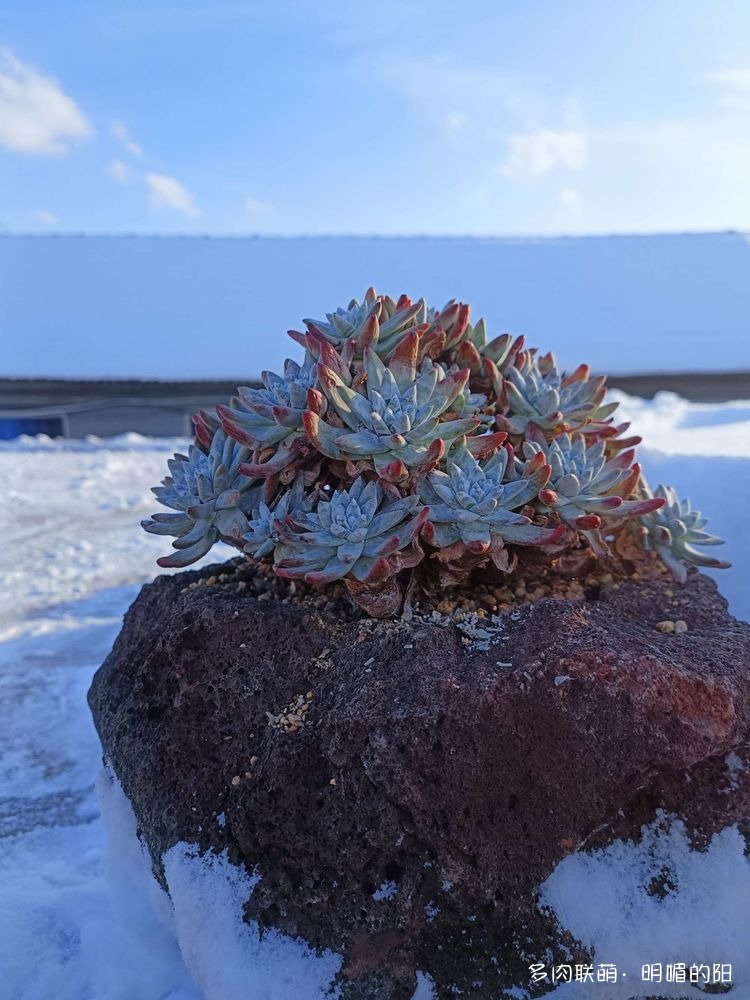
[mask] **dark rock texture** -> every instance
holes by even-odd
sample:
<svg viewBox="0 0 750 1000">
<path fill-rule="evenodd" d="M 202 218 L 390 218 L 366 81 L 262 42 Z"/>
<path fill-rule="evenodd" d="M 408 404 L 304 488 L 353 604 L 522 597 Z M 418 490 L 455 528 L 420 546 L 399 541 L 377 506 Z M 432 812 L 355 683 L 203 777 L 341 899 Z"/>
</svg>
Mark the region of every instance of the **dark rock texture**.
<svg viewBox="0 0 750 1000">
<path fill-rule="evenodd" d="M 750 626 L 731 619 L 710 578 L 692 572 L 685 587 L 659 582 L 611 584 L 587 601 L 544 600 L 519 609 L 488 628 L 491 638 L 472 644 L 454 624 L 354 620 L 292 600 L 258 600 L 233 586 L 186 586 L 218 568 L 163 577 L 143 588 L 89 694 L 104 751 L 131 801 L 158 874 L 162 853 L 180 839 L 230 853 L 232 861 L 258 867 L 262 879 L 246 906 L 246 917 L 344 953 L 343 997 L 410 998 L 417 968 L 430 972 L 442 999 L 458 987 L 471 997 L 499 999 L 512 983 L 528 983 L 528 966 L 549 948 L 577 947 L 535 908 L 534 891 L 563 857 L 580 848 L 632 836 L 663 807 L 683 817 L 698 841 L 730 823 L 749 824 L 750 771 L 727 767 L 726 755 L 750 761 Z M 287 732 L 269 723 L 300 697 L 309 705 L 302 727 Z M 666 619 L 689 623 L 683 634 L 661 634 L 655 624 Z"/>
</svg>

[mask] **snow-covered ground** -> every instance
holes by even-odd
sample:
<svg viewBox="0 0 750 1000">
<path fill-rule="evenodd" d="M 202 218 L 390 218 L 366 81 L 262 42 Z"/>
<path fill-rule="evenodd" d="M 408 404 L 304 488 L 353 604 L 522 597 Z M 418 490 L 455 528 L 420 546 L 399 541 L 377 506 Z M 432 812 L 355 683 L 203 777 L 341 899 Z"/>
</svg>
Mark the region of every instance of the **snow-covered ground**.
<svg viewBox="0 0 750 1000">
<path fill-rule="evenodd" d="M 3 537 L 0 606 L 0 1000 L 304 1000 L 315 1000 L 336 969 L 337 956 L 310 956 L 300 944 L 271 937 L 261 943 L 237 918 L 249 883 L 221 858 L 202 863 L 185 844 L 170 851 L 166 868 L 174 906 L 148 878 L 147 865 L 136 843 L 134 819 L 116 784 L 101 768 L 100 750 L 84 698 L 93 673 L 108 652 L 124 611 L 142 583 L 154 574 L 154 560 L 168 541 L 142 533 L 137 521 L 154 510 L 149 488 L 163 476 L 166 458 L 180 442 L 129 437 L 85 442 L 27 439 L 0 445 Z M 735 831 L 725 831 L 705 856 L 690 855 L 677 829 L 667 838 L 652 834 L 656 860 L 626 847 L 564 861 L 544 887 L 544 897 L 569 929 L 596 948 L 601 961 L 640 970 L 642 962 L 670 961 L 731 962 L 750 997 L 750 869 Z M 723 553 L 735 566 L 716 575 L 735 615 L 750 618 L 750 536 L 743 517 L 750 492 L 750 402 L 698 406 L 664 393 L 651 403 L 619 395 L 623 415 L 649 443 L 639 454 L 650 480 L 671 482 L 709 515 L 711 528 L 728 540 Z M 680 866 L 688 892 L 679 904 L 659 903 L 640 888 L 665 854 Z M 578 986 L 560 996 L 627 997 L 629 986 L 607 993 Z M 661 986 L 664 996 L 682 996 L 675 986 Z M 419 995 L 431 995 L 426 977 Z M 103 812 L 111 832 L 107 843 Z"/>
</svg>

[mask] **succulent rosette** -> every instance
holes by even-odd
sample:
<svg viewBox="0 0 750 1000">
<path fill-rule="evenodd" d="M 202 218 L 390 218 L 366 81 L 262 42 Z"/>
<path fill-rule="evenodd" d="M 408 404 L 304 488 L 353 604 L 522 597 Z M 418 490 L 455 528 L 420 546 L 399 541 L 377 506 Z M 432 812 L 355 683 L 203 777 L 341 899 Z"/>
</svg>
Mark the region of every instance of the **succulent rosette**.
<svg viewBox="0 0 750 1000">
<path fill-rule="evenodd" d="M 285 523 L 290 516 L 298 516 L 312 509 L 312 500 L 304 491 L 304 480 L 301 473 L 295 477 L 292 487 L 279 495 L 270 504 L 261 499 L 258 506 L 252 510 L 246 526 L 247 530 L 243 536 L 244 550 L 257 560 L 278 552 Z"/>
<path fill-rule="evenodd" d="M 549 354 L 541 358 L 530 352 L 524 352 L 521 367 L 509 366 L 505 373 L 503 389 L 507 412 L 497 418 L 498 427 L 515 436 L 524 435 L 529 424 L 532 423 L 547 433 L 555 433 L 561 430 L 576 430 L 588 424 L 604 425 L 616 408 L 617 403 L 603 404 L 606 388 L 606 378 L 601 376 L 591 379 L 588 365 L 581 365 L 569 374 L 559 372 L 554 356 Z"/>
<path fill-rule="evenodd" d="M 536 498 L 549 478 L 550 468 L 539 458 L 531 459 L 518 479 L 505 481 L 510 453 L 502 447 L 487 461 L 481 462 L 472 455 L 462 439 L 449 454 L 446 471 L 433 471 L 419 486 L 420 497 L 429 508 L 428 519 L 422 534 L 430 545 L 442 549 L 459 544 L 474 554 L 488 554 L 498 568 L 507 571 L 510 565 L 506 546 L 510 544 L 527 545 L 541 545 L 553 543 L 563 534 L 560 528 L 548 528 L 533 523 L 521 510 Z"/>
<path fill-rule="evenodd" d="M 185 567 L 205 555 L 219 539 L 238 546 L 247 528 L 247 513 L 260 501 L 262 489 L 257 480 L 241 474 L 239 470 L 249 455 L 248 449 L 238 445 L 221 430 L 216 430 L 208 454 L 195 445 L 191 445 L 187 455 L 177 454 L 167 462 L 171 475 L 163 479 L 163 485 L 152 490 L 159 501 L 177 513 L 158 513 L 141 522 L 144 529 L 153 534 L 176 536 L 172 546 L 177 550 L 173 555 L 158 558 L 157 563 L 163 567 Z"/>
<path fill-rule="evenodd" d="M 329 500 L 319 500 L 313 512 L 292 514 L 287 520 L 281 538 L 281 546 L 276 571 L 279 576 L 302 579 L 313 584 L 328 583 L 350 576 L 363 583 L 382 583 L 405 566 L 414 566 L 422 557 L 422 551 L 413 544 L 427 515 L 417 496 L 409 495 L 396 499 L 385 495 L 379 483 L 359 476 L 348 489 L 334 491 Z"/>
<path fill-rule="evenodd" d="M 307 440 L 301 421 L 307 408 L 309 391 L 317 386 L 318 379 L 316 359 L 307 353 L 301 365 L 290 359 L 286 359 L 282 376 L 265 370 L 261 377 L 263 385 L 259 388 L 241 387 L 229 407 L 218 405 L 217 410 L 224 431 L 238 442 L 255 452 L 270 452 L 263 462 L 249 463 L 248 473 L 252 475 L 267 476 L 281 471 L 292 462 L 298 453 L 294 445 Z"/>
<path fill-rule="evenodd" d="M 361 357 L 366 347 L 371 347 L 382 357 L 389 358 L 408 331 L 424 326 L 427 315 L 427 307 L 423 299 L 413 302 L 403 294 L 397 301 L 387 296 L 378 296 L 371 287 L 361 303 L 353 298 L 346 309 L 340 308 L 326 315 L 325 320 L 303 319 L 308 331 L 321 337 L 338 351 L 342 351 L 348 346 L 352 354 Z M 291 330 L 290 335 L 304 345 L 306 340 L 305 335 Z"/>
<path fill-rule="evenodd" d="M 640 480 L 640 466 L 634 462 L 635 453 L 632 448 L 608 459 L 604 441 L 591 443 L 580 433 L 563 433 L 549 443 L 537 429 L 532 429 L 530 438 L 524 442 L 524 453 L 529 459 L 541 454 L 551 468 L 550 482 L 540 493 L 539 499 L 542 506 L 556 512 L 562 520 L 574 527 L 587 530 L 600 528 L 604 520 L 646 514 L 663 506 L 664 501 L 657 498 L 628 499 Z"/>
<path fill-rule="evenodd" d="M 662 500 L 660 507 L 640 518 L 640 543 L 645 550 L 654 552 L 680 583 L 687 579 L 687 566 L 692 565 L 709 568 L 728 568 L 730 563 L 697 550 L 695 546 L 713 546 L 724 544 L 723 539 L 704 531 L 707 521 L 699 511 L 693 510 L 689 500 L 680 500 L 674 488 L 660 485 L 655 491 L 655 497 Z"/>
<path fill-rule="evenodd" d="M 466 386 L 469 372 L 464 370 L 448 374 L 439 366 L 427 361 L 417 371 L 418 335 L 412 332 L 403 338 L 387 367 L 370 347 L 365 349 L 363 363 L 363 379 L 356 386 L 350 385 L 334 370 L 321 363 L 318 367 L 320 384 L 329 402 L 328 415 L 338 417 L 338 426 L 312 410 L 305 413 L 304 422 L 310 439 L 320 452 L 332 459 L 368 463 L 385 481 L 403 482 L 418 468 L 432 465 L 440 459 L 447 443 L 476 429 L 480 421 L 475 417 L 439 420 Z"/>
</svg>

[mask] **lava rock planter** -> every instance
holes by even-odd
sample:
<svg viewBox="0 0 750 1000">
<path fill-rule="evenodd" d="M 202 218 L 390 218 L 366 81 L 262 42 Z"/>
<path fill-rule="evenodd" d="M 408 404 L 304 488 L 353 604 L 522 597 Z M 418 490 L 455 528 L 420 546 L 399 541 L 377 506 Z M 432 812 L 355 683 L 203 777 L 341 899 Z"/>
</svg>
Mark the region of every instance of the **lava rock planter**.
<svg viewBox="0 0 750 1000">
<path fill-rule="evenodd" d="M 316 601 L 241 560 L 207 569 L 156 578 L 137 597 L 109 656 L 96 675 L 88 698 L 105 755 L 132 805 L 157 877 L 162 878 L 162 854 L 182 840 L 219 853 L 261 876 L 245 907 L 245 919 L 341 954 L 340 995 L 347 1000 L 405 1000 L 414 994 L 418 969 L 428 973 L 441 1000 L 457 994 L 496 1000 L 515 984 L 529 985 L 528 965 L 543 955 L 584 961 L 586 951 L 537 906 L 536 889 L 570 852 L 637 836 L 661 809 L 684 820 L 697 846 L 731 823 L 750 828 L 750 715 L 750 626 L 730 618 L 712 580 L 692 570 L 683 588 L 661 580 L 607 582 L 577 600 L 548 598 L 487 618 L 438 615 L 374 622 L 324 599 Z M 664 623 L 684 620 L 688 630 L 664 631 Z"/>
</svg>

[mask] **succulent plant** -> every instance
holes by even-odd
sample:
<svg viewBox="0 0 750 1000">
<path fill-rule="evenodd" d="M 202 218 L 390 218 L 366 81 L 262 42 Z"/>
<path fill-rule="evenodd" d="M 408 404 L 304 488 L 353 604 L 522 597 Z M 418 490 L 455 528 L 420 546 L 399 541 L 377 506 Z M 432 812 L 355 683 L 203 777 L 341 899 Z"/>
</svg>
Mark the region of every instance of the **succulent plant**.
<svg viewBox="0 0 750 1000">
<path fill-rule="evenodd" d="M 468 378 L 462 389 L 456 396 L 446 411 L 447 414 L 456 414 L 466 417 L 475 417 L 483 427 L 494 427 L 494 406 L 486 393 L 473 391 Z M 455 363 L 449 366 L 441 361 L 434 361 L 426 356 L 419 367 L 420 374 L 424 375 L 433 367 L 438 367 L 437 380 L 441 381 L 447 376 L 458 377 L 463 370 Z"/>
<path fill-rule="evenodd" d="M 301 365 L 289 359 L 284 362 L 283 376 L 266 370 L 261 375 L 263 386 L 258 388 L 241 387 L 229 407 L 218 405 L 217 410 L 224 431 L 242 445 L 259 452 L 270 450 L 271 455 L 261 462 L 250 462 L 246 471 L 253 476 L 268 476 L 279 472 L 290 464 L 300 452 L 295 446 L 307 440 L 301 420 L 308 405 L 308 393 L 318 385 L 317 361 L 307 352 Z"/>
<path fill-rule="evenodd" d="M 428 543 L 437 548 L 446 548 L 460 543 L 470 552 L 481 555 L 488 554 L 498 568 L 507 571 L 510 567 L 506 544 L 537 545 L 554 542 L 565 529 L 544 527 L 533 523 L 530 518 L 519 512 L 525 505 L 534 500 L 549 478 L 550 469 L 539 456 L 528 463 L 522 476 L 514 481 L 504 482 L 510 454 L 504 447 L 482 465 L 469 451 L 464 440 L 459 440 L 448 455 L 447 472 L 434 471 L 420 484 L 419 495 L 429 508 L 429 516 L 422 535 Z"/>
<path fill-rule="evenodd" d="M 171 475 L 163 480 L 163 485 L 152 490 L 161 503 L 178 513 L 158 513 L 142 522 L 142 527 L 149 533 L 176 536 L 173 546 L 177 553 L 156 560 L 161 567 L 185 567 L 205 555 L 217 541 L 222 540 L 241 547 L 243 534 L 247 531 L 247 512 L 260 502 L 262 487 L 258 481 L 240 474 L 239 469 L 249 455 L 248 449 L 238 445 L 220 429 L 215 432 L 208 454 L 195 445 L 191 445 L 187 455 L 177 454 L 168 462 Z"/>
<path fill-rule="evenodd" d="M 441 357 L 448 363 L 455 363 L 458 348 L 475 334 L 475 329 L 470 323 L 470 307 L 465 304 L 452 299 L 441 309 L 426 307 L 426 322 L 424 328 L 420 330 L 421 342 L 421 353 L 432 358 Z"/>
<path fill-rule="evenodd" d="M 287 359 L 281 375 L 264 371 L 261 386 L 240 388 L 228 406 L 194 415 L 195 443 L 170 461 L 170 475 L 154 493 L 171 511 L 142 522 L 148 532 L 173 536 L 175 553 L 159 560 L 160 566 L 185 566 L 204 555 L 217 540 L 227 541 L 282 576 L 319 585 L 341 580 L 354 601 L 377 618 L 395 614 L 415 596 L 469 581 L 477 568 L 514 572 L 522 546 L 527 548 L 522 566 L 540 565 L 560 577 L 581 577 L 596 570 L 597 558 L 613 558 L 617 572 L 662 574 L 656 555 L 683 581 L 688 564 L 717 567 L 729 565 L 698 550 L 721 541 L 703 530 L 706 521 L 668 487 L 651 494 L 635 459 L 636 436 L 626 436 L 628 424 L 614 424 L 615 402 L 605 403 L 605 380 L 581 365 L 569 374 L 560 371 L 553 355 L 526 348 L 524 338 L 506 333 L 489 340 L 483 319 L 472 323 L 469 305 L 452 300 L 439 310 L 403 295 L 396 300 L 369 289 L 361 303 L 355 299 L 320 320 L 305 319 L 306 332 L 289 332 L 306 349 L 301 363 Z"/>
<path fill-rule="evenodd" d="M 489 398 L 485 393 L 472 391 L 470 384 L 467 382 L 462 392 L 458 394 L 450 408 L 452 412 L 465 416 L 474 416 L 486 427 L 494 427 L 495 421 L 494 412 L 494 406 L 490 404 Z M 445 374 L 452 374 L 459 370 L 456 365 L 450 367 Z"/>
<path fill-rule="evenodd" d="M 423 299 L 413 302 L 403 294 L 397 301 L 387 296 L 378 296 L 374 289 L 369 288 L 362 303 L 353 298 L 346 309 L 340 308 L 331 313 L 327 313 L 325 320 L 303 319 L 308 331 L 317 334 L 337 350 L 342 350 L 347 344 L 351 345 L 352 354 L 361 357 L 366 347 L 372 347 L 380 356 L 388 358 L 408 331 L 424 324 L 428 310 Z M 291 330 L 290 335 L 300 343 L 305 343 L 305 335 Z"/>
<path fill-rule="evenodd" d="M 631 448 L 608 459 L 605 441 L 589 442 L 583 434 L 563 432 L 549 444 L 537 428 L 529 428 L 523 450 L 528 459 L 541 454 L 552 470 L 549 483 L 538 495 L 543 508 L 554 510 L 564 522 L 580 530 L 591 531 L 601 528 L 604 519 L 632 517 L 655 510 L 663 505 L 663 501 L 656 498 L 629 499 L 640 478 L 640 466 L 634 462 L 635 453 Z"/>
<path fill-rule="evenodd" d="M 590 380 L 588 366 L 582 364 L 570 374 L 559 373 L 553 354 L 549 354 L 540 359 L 530 352 L 525 352 L 522 367 L 511 366 L 506 369 L 503 390 L 507 413 L 496 418 L 498 428 L 516 436 L 524 435 L 530 422 L 548 433 L 555 433 L 561 430 L 575 430 L 592 423 L 599 427 L 603 426 L 618 404 L 603 404 L 606 380 L 603 375 Z"/>
<path fill-rule="evenodd" d="M 258 507 L 252 511 L 247 524 L 247 532 L 242 536 L 245 543 L 244 550 L 257 560 L 276 552 L 281 543 L 280 536 L 287 517 L 309 512 L 312 508 L 311 500 L 304 492 L 304 480 L 302 475 L 298 473 L 291 488 L 284 492 L 269 504 L 261 500 Z"/>
<path fill-rule="evenodd" d="M 503 334 L 488 342 L 485 321 L 481 318 L 473 326 L 469 321 L 470 307 L 452 300 L 440 311 L 428 310 L 429 329 L 421 336 L 429 346 L 428 351 L 432 357 L 439 351 L 449 362 L 469 370 L 473 381 L 478 380 L 482 389 L 493 387 L 497 396 L 501 395 L 502 373 L 515 362 L 523 348 L 525 340 L 523 336 L 514 337 L 509 334 Z M 440 339 L 438 331 L 445 331 L 445 336 Z"/>
<path fill-rule="evenodd" d="M 192 418 L 195 432 L 195 442 L 203 451 L 208 452 L 210 449 L 216 432 L 221 425 L 216 415 L 201 410 L 194 414 Z"/>
<path fill-rule="evenodd" d="M 385 495 L 379 483 L 358 476 L 347 490 L 334 490 L 329 500 L 319 499 L 316 511 L 290 514 L 281 535 L 281 547 L 275 571 L 282 577 L 301 578 L 312 584 L 327 583 L 350 576 L 360 582 L 377 584 L 385 581 L 402 568 L 415 565 L 422 557 L 422 551 L 413 544 L 427 515 L 427 511 L 419 506 L 419 498 L 411 494 L 397 499 Z"/>
<path fill-rule="evenodd" d="M 655 497 L 664 500 L 660 508 L 640 517 L 639 544 L 647 551 L 654 551 L 679 582 L 685 582 L 689 564 L 710 568 L 728 568 L 730 563 L 697 551 L 694 546 L 712 546 L 723 544 L 723 540 L 704 531 L 706 520 L 699 511 L 692 510 L 690 500 L 680 500 L 674 488 L 660 485 L 655 491 Z"/>
<path fill-rule="evenodd" d="M 357 387 L 347 385 L 339 374 L 322 363 L 318 368 L 320 384 L 329 402 L 328 413 L 336 416 L 342 426 L 337 426 L 310 409 L 305 415 L 304 424 L 310 439 L 320 452 L 332 459 L 368 463 L 387 482 L 404 482 L 414 470 L 434 465 L 443 453 L 445 444 L 475 429 L 479 423 L 478 418 L 439 419 L 464 389 L 468 379 L 468 370 L 448 374 L 428 359 L 417 372 L 418 334 L 413 332 L 403 337 L 387 367 L 370 347 L 364 350 L 363 379 Z"/>
</svg>

